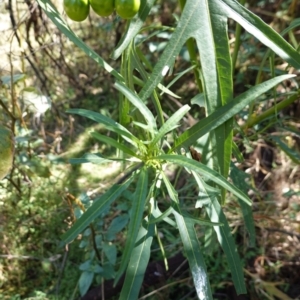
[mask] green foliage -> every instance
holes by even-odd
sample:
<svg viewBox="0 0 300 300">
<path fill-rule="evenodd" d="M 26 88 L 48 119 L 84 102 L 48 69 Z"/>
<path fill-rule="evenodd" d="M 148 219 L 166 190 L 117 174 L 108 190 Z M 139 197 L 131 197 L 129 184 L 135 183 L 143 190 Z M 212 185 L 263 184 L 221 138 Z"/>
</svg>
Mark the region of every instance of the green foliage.
<svg viewBox="0 0 300 300">
<path fill-rule="evenodd" d="M 253 244 L 255 239 L 254 234 L 250 200 L 243 185 L 233 184 L 228 180 L 232 155 L 234 116 L 266 94 L 271 89 L 285 80 L 292 79 L 293 75 L 274 76 L 234 98 L 232 79 L 233 69 L 229 46 L 227 27 L 228 19 L 233 19 L 294 68 L 299 69 L 300 55 L 292 46 L 260 19 L 236 1 L 222 0 L 203 0 L 181 1 L 183 9 L 177 25 L 153 69 L 147 67 L 151 64 L 142 53 L 143 42 L 138 44 L 137 34 L 143 31 L 143 22 L 154 1 L 150 0 L 142 1 L 141 12 L 129 23 L 119 44 L 113 55 L 114 59 L 122 55 L 120 73 L 75 35 L 53 6 L 48 0 L 37 0 L 40 5 L 59 30 L 116 79 L 115 87 L 120 93 L 118 122 L 100 113 L 79 109 L 68 111 L 103 124 L 113 135 L 109 137 L 92 131 L 91 136 L 99 141 L 116 149 L 118 153 L 117 157 L 106 157 L 100 153 L 85 156 L 71 162 L 97 162 L 102 163 L 109 159 L 122 162 L 124 167 L 129 169 L 128 177 L 122 182 L 114 183 L 86 209 L 71 228 L 62 236 L 63 244 L 68 244 L 81 233 L 94 235 L 86 230 L 94 227 L 103 215 L 108 213 L 115 201 L 127 195 L 130 207 L 127 237 L 117 272 L 111 271 L 116 283 L 126 271 L 125 281 L 121 293 L 120 299 L 137 299 L 149 258 L 155 230 L 162 221 L 172 225 L 178 230 L 193 278 L 196 291 L 199 299 L 213 299 L 203 253 L 204 248 L 197 235 L 195 224 L 207 225 L 206 241 L 212 236 L 211 226 L 225 254 L 237 294 L 247 293 L 243 277 L 243 268 L 224 210 L 228 192 L 237 197 L 240 203 L 247 228 Z M 203 99 L 207 116 L 183 132 L 177 130 L 183 117 L 191 109 L 187 104 L 172 115 L 164 111 L 163 100 L 158 94 L 158 88 L 168 95 L 175 95 L 170 90 L 172 86 L 165 87 L 163 79 L 174 68 L 175 61 L 185 43 L 189 51 L 191 68 L 196 76 L 195 81 L 199 91 L 198 100 Z M 175 187 L 168 177 L 167 167 L 183 168 L 193 176 L 199 199 L 194 205 L 192 216 L 187 212 Z M 81 295 L 86 293 L 96 274 L 109 278 L 100 259 L 97 255 L 97 249 L 103 249 L 104 253 L 108 253 L 108 240 L 104 241 L 99 237 L 99 245 L 94 246 L 86 266 L 81 266 L 82 274 L 79 281 L 79 288 Z M 197 143 L 202 152 L 202 162 L 192 160 L 186 152 L 188 147 Z M 299 160 L 278 138 L 273 140 L 289 155 Z M 106 255 L 111 269 L 117 266 L 115 256 Z M 204 220 L 199 218 L 199 208 L 204 208 L 206 215 Z M 159 204 L 164 204 L 165 208 L 163 212 L 158 209 Z M 92 236 L 94 243 L 98 240 Z M 198 53 L 195 57 L 195 48 Z"/>
</svg>

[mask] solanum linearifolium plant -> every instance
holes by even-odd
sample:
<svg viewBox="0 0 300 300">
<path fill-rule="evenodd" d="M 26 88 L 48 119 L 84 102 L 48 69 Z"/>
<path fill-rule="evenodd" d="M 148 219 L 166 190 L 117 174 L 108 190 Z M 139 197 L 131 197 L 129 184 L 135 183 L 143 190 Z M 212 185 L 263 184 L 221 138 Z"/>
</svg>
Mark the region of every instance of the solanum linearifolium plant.
<svg viewBox="0 0 300 300">
<path fill-rule="evenodd" d="M 36 0 L 57 27 L 64 34 L 98 64 L 115 77 L 115 88 L 120 92 L 119 113 L 119 121 L 113 120 L 99 113 L 83 109 L 72 109 L 67 112 L 85 117 L 104 125 L 108 131 L 114 132 L 119 138 L 115 139 L 95 132 L 91 133 L 93 138 L 117 149 L 118 157 L 109 160 L 123 160 L 125 166 L 135 170 L 124 182 L 112 185 L 105 193 L 95 200 L 91 206 L 62 237 L 63 243 L 69 243 L 81 233 L 130 187 L 136 187 L 131 202 L 130 218 L 127 230 L 127 238 L 121 260 L 115 275 L 115 283 L 126 272 L 120 299 L 137 299 L 150 256 L 151 246 L 156 228 L 161 221 L 171 224 L 178 230 L 194 281 L 195 289 L 199 299 L 213 299 L 203 255 L 203 247 L 194 228 L 195 224 L 212 227 L 227 258 L 234 285 L 238 294 L 246 293 L 242 265 L 222 206 L 226 204 L 226 195 L 230 193 L 236 196 L 241 206 L 250 240 L 254 243 L 254 228 L 251 210 L 251 202 L 247 195 L 247 191 L 242 191 L 227 180 L 230 168 L 233 143 L 233 119 L 235 115 L 261 95 L 293 75 L 284 75 L 272 78 L 248 90 L 237 97 L 233 97 L 232 66 L 227 29 L 228 18 L 233 19 L 294 68 L 300 69 L 300 56 L 294 48 L 260 19 L 234 0 L 194 0 L 180 1 L 182 12 L 167 44 L 157 63 L 151 72 L 145 65 L 145 59 L 135 39 L 136 35 L 143 31 L 143 25 L 155 0 L 142 0 L 137 14 L 130 20 L 121 40 L 111 56 L 114 60 L 121 56 L 120 73 L 75 35 L 53 5 L 47 0 Z M 184 105 L 172 115 L 165 117 L 161 106 L 164 96 L 160 96 L 160 92 L 173 94 L 170 86 L 164 87 L 163 82 L 164 76 L 173 69 L 176 58 L 185 43 L 189 51 L 191 63 L 199 93 L 191 102 L 197 103 L 197 99 L 203 99 L 207 116 L 182 133 L 178 129 L 181 120 L 190 109 L 190 105 Z M 168 165 L 176 165 L 186 169 L 192 174 L 199 191 L 199 199 L 195 204 L 195 211 L 201 206 L 206 210 L 207 220 L 200 219 L 186 212 L 181 205 L 180 199 L 165 170 Z M 202 162 L 196 161 L 186 154 L 189 147 L 196 144 L 202 146 Z M 100 154 L 89 154 L 75 162 L 89 162 L 106 163 L 108 159 Z M 160 211 L 158 204 L 166 193 L 170 200 L 168 210 Z M 155 109 L 153 114 L 145 104 L 150 100 Z M 206 234 L 210 235 L 212 231 L 208 230 Z"/>
</svg>

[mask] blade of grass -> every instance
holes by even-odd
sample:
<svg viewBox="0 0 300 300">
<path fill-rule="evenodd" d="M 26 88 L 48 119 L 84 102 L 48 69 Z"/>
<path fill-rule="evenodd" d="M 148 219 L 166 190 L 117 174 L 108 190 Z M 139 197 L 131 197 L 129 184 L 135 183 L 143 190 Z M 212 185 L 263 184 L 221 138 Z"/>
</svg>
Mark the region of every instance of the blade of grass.
<svg viewBox="0 0 300 300">
<path fill-rule="evenodd" d="M 271 49 L 278 55 L 287 62 L 295 68 L 300 70 L 300 54 L 279 34 L 257 16 L 244 7 L 236 1 L 228 0 L 212 0 L 217 2 L 222 7 L 222 11 L 230 18 L 231 18 L 241 25 L 244 29 L 250 33 L 264 44 Z"/>
</svg>

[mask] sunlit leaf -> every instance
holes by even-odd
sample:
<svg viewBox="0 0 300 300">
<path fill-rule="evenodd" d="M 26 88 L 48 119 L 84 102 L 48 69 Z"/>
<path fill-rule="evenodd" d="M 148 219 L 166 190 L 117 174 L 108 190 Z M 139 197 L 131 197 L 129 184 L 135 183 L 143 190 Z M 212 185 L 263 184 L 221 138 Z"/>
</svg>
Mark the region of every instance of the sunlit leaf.
<svg viewBox="0 0 300 300">
<path fill-rule="evenodd" d="M 232 117 L 243 109 L 247 105 L 253 101 L 259 96 L 278 84 L 279 83 L 290 78 L 295 77 L 294 75 L 283 75 L 271 79 L 258 85 L 251 88 L 247 91 L 237 97 L 232 101 L 225 105 L 219 108 L 214 112 L 205 118 L 199 121 L 193 126 L 187 130 L 176 139 L 173 149 L 176 149 L 180 147 L 188 147 L 197 141 L 201 137 L 212 130 L 216 128 Z"/>
<path fill-rule="evenodd" d="M 228 263 L 232 276 L 236 290 L 238 294 L 246 293 L 246 290 L 243 273 L 243 267 L 241 263 L 240 259 L 228 222 L 224 213 L 216 197 L 211 196 L 207 192 L 207 198 L 211 199 L 209 204 L 204 205 L 208 216 L 212 222 L 216 222 L 224 224 L 222 226 L 214 226 L 214 229 L 217 235 L 220 244 L 226 256 Z M 196 180 L 199 188 L 205 193 L 206 191 L 205 185 L 203 183 L 203 179 L 197 174 L 193 174 Z"/>
<path fill-rule="evenodd" d="M 211 169 L 205 165 L 199 162 L 181 155 L 159 155 L 157 159 L 168 162 L 173 163 L 194 171 L 202 175 L 206 178 L 219 185 L 231 192 L 245 202 L 246 204 L 251 205 L 251 201 L 247 195 L 246 195 L 233 185 L 229 182 L 221 175 L 215 171 Z"/>
<path fill-rule="evenodd" d="M 167 189 L 169 195 L 176 209 L 177 210 L 173 209 L 173 213 L 175 217 L 177 225 L 188 261 L 192 274 L 196 291 L 199 299 L 203 300 L 207 300 L 212 299 L 211 290 L 205 263 L 202 255 L 201 248 L 194 227 L 194 221 L 188 217 L 183 215 L 180 210 L 179 203 L 178 195 L 174 188 L 171 184 L 167 177 L 162 173 L 162 177 Z"/>
</svg>

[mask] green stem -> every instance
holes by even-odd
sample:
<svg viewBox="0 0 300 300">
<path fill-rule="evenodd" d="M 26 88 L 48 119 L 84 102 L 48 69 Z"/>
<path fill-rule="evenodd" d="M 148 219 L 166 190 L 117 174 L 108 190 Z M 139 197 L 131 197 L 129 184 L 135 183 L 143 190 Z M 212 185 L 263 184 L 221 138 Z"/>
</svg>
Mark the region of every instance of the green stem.
<svg viewBox="0 0 300 300">
<path fill-rule="evenodd" d="M 299 97 L 300 93 L 298 91 L 298 93 L 280 102 L 264 112 L 258 116 L 254 117 L 250 117 L 247 122 L 243 125 L 241 126 L 242 130 L 247 130 L 245 129 L 251 128 L 265 119 L 277 113 L 282 110 L 288 106 L 296 100 L 300 98 Z"/>
<path fill-rule="evenodd" d="M 151 66 L 150 62 L 147 59 L 139 49 L 134 46 L 132 48 L 132 55 L 137 68 L 141 75 L 145 83 L 147 81 L 149 76 L 148 75 L 141 61 L 143 61 L 146 66 L 149 65 Z M 154 90 L 151 96 L 152 102 L 155 108 L 159 125 L 160 125 L 160 127 L 164 124 L 163 111 L 161 106 L 159 97 L 156 91 L 157 90 Z"/>
<path fill-rule="evenodd" d="M 119 94 L 119 123 L 125 127 L 126 127 L 126 129 L 130 122 L 129 112 L 130 108 L 130 104 L 128 100 L 120 93 Z M 128 51 L 124 51 L 122 54 L 121 63 L 121 68 L 120 72 L 121 74 L 124 78 L 126 84 L 128 85 L 128 75 L 127 71 L 128 67 Z"/>
</svg>

